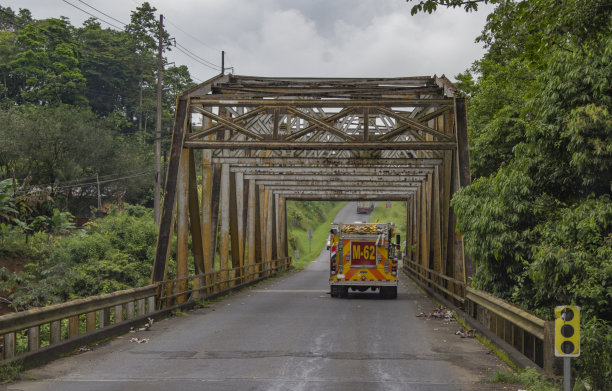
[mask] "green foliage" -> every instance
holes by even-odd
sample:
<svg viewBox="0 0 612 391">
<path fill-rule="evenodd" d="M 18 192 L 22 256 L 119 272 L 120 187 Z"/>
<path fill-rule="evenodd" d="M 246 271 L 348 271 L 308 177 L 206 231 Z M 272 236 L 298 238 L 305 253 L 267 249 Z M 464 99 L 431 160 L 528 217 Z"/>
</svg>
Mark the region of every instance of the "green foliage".
<svg viewBox="0 0 612 391">
<path fill-rule="evenodd" d="M 101 294 L 148 284 L 150 280 L 157 228 L 154 223 L 150 211 L 143 207 L 128 205 L 123 213 L 115 209 L 108 217 L 89 224 L 85 230 L 79 230 L 68 236 L 51 236 L 42 232 L 34 233 L 22 255 L 31 261 L 24 266 L 23 272 L 11 273 L 0 268 L 0 288 L 13 292 L 9 297 L 14 307 L 21 309 L 37 306 L 42 306 L 75 298 Z"/>
<path fill-rule="evenodd" d="M 533 291 L 525 292 L 521 300 L 527 302 L 534 300 L 529 306 L 543 308 L 543 313 L 552 319 L 552 310 L 556 305 L 567 304 L 580 305 L 583 316 L 589 318 L 612 319 L 612 203 L 609 196 L 603 196 L 598 199 L 590 199 L 571 207 L 558 210 L 558 217 L 551 219 L 535 227 L 540 241 L 533 246 L 532 260 L 527 272 L 534 285 Z"/>
<path fill-rule="evenodd" d="M 20 379 L 20 375 L 23 370 L 22 363 L 18 361 L 14 361 L 0 366 L 0 382 L 4 383 L 6 382 L 10 383 Z"/>
<path fill-rule="evenodd" d="M 34 20 L 28 10 L 22 9 L 17 13 L 3 6 L 0 15 L 0 109 L 0 120 L 4 125 L 0 130 L 0 178 L 15 177 L 22 182 L 45 184 L 42 188 L 54 190 L 69 181 L 91 182 L 95 174 L 130 177 L 122 182 L 103 185 L 103 192 L 131 202 L 147 203 L 153 176 L 144 177 L 152 165 L 153 126 L 156 107 L 157 40 L 159 23 L 155 8 L 145 2 L 136 8 L 125 31 L 105 30 L 93 19 L 86 20 L 81 28 L 72 26 L 65 17 Z M 187 66 L 166 67 L 163 89 L 162 128 L 171 127 L 177 93 L 193 85 Z M 82 188 L 77 186 L 69 188 L 66 197 L 90 197 L 93 187 Z M 163 50 L 171 49 L 169 35 L 163 32 Z M 164 132 L 162 143 L 169 144 L 170 133 Z M 132 136 L 139 130 L 138 138 Z"/>
<path fill-rule="evenodd" d="M 420 12 L 424 12 L 431 13 L 437 10 L 438 6 L 453 7 L 451 8 L 462 7 L 467 11 L 477 11 L 479 3 L 496 3 L 500 0 L 418 0 L 420 2 L 413 6 L 411 10 L 411 14 L 414 15 Z M 417 0 L 406 0 L 409 2 Z"/>
<path fill-rule="evenodd" d="M 517 372 L 503 371 L 496 371 L 489 379 L 490 382 L 497 383 L 520 384 L 527 387 L 527 391 L 556 391 L 560 388 L 550 380 L 538 373 L 535 368 L 529 367 L 522 371 Z"/>
<path fill-rule="evenodd" d="M 609 390 L 610 366 L 610 327 L 612 296 L 612 214 L 612 119 L 610 115 L 612 67 L 612 8 L 607 0 L 547 0 L 513 1 L 499 1 L 477 41 L 484 43 L 487 53 L 469 71 L 456 76 L 469 99 L 471 163 L 474 183 L 456 194 L 452 202 L 467 249 L 477 264 L 473 285 L 515 302 L 550 320 L 554 306 L 561 304 L 576 304 L 582 307 L 585 337 L 582 356 L 577 361 L 578 375 L 600 389 Z M 440 6 L 469 6 L 458 1 L 421 1 L 416 11 L 431 11 Z M 471 74 L 478 75 L 478 80 L 472 84 Z"/>
<path fill-rule="evenodd" d="M 396 226 L 396 234 L 400 234 L 402 241 L 407 241 L 406 236 L 406 202 L 400 201 L 391 201 L 391 208 L 386 208 L 386 202 L 379 202 L 370 215 L 369 222 L 378 222 L 382 223 L 393 222 Z M 395 236 L 392 240 L 395 242 Z"/>
<path fill-rule="evenodd" d="M 458 216 L 457 226 L 464 236 L 466 248 L 477 261 L 477 272 L 473 279 L 476 287 L 490 291 L 503 298 L 508 298 L 512 292 L 512 288 L 518 283 L 530 254 L 534 238 L 533 233 L 533 226 L 537 219 L 546 216 L 546 212 L 555 201 L 534 193 L 534 182 L 521 171 L 508 167 L 500 169 L 495 176 L 476 179 L 471 186 L 462 189 L 454 196 L 451 204 Z"/>
<path fill-rule="evenodd" d="M 596 389 L 604 391 L 612 391 L 612 324 L 609 319 L 606 321 L 600 319 L 592 318 L 585 320 L 581 320 L 581 356 L 575 360 L 575 365 L 576 369 L 585 379 L 590 384 Z"/>
<path fill-rule="evenodd" d="M 299 253 L 298 263 L 294 261 L 294 265 L 299 268 L 313 260 L 320 254 L 326 243 L 329 232 L 330 225 L 337 212 L 346 204 L 342 202 L 324 201 L 287 201 L 287 213 L 289 217 L 288 226 L 289 255 L 293 257 L 296 249 Z M 311 246 L 309 250 L 308 228 L 313 230 Z"/>
</svg>

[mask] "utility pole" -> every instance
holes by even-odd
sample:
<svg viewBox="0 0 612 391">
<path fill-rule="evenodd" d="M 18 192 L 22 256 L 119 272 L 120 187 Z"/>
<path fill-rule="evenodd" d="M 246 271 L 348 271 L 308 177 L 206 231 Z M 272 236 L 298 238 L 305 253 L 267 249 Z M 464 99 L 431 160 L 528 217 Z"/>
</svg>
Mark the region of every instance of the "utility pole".
<svg viewBox="0 0 612 391">
<path fill-rule="evenodd" d="M 98 211 L 102 210 L 101 209 L 101 200 L 100 185 L 98 173 L 96 172 L 97 191 L 98 205 Z"/>
<path fill-rule="evenodd" d="M 155 224 L 159 226 L 160 218 L 160 195 L 161 189 L 160 185 L 161 181 L 161 166 L 160 162 L 161 158 L 161 143 L 162 97 L 163 57 L 162 59 L 163 45 L 163 15 L 160 15 L 159 27 L 158 50 L 157 92 L 157 113 L 155 139 L 155 178 L 154 201 L 154 214 Z"/>
<path fill-rule="evenodd" d="M 222 53 L 221 66 L 221 74 L 223 75 L 225 71 L 225 59 L 224 61 L 225 56 L 225 52 L 224 51 L 220 52 Z"/>
</svg>

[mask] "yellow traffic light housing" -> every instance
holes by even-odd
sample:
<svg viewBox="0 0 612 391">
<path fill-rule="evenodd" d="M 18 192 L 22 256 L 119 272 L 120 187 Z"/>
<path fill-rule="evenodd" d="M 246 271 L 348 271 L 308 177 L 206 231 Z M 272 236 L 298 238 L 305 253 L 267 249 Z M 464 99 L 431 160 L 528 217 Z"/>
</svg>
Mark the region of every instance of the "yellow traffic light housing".
<svg viewBox="0 0 612 391">
<path fill-rule="evenodd" d="M 563 306 L 557 306 L 555 309 L 555 338 L 554 342 L 555 352 L 555 356 L 560 357 L 578 357 L 580 354 L 580 309 L 576 306 L 567 305 Z"/>
</svg>

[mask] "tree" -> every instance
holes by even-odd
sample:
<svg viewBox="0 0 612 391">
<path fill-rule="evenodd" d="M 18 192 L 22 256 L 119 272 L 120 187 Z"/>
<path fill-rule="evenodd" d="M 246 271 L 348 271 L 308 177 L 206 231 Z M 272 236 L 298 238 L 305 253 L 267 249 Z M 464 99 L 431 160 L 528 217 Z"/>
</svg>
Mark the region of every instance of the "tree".
<svg viewBox="0 0 612 391">
<path fill-rule="evenodd" d="M 72 28 L 65 19 L 47 19 L 36 23 L 30 23 L 20 30 L 17 35 L 15 56 L 8 66 L 17 86 L 17 95 L 13 97 L 17 103 L 31 103 L 38 104 L 61 103 L 83 105 L 87 102 L 83 94 L 85 80 L 79 69 L 79 60 L 78 43 L 74 40 Z"/>
<path fill-rule="evenodd" d="M 407 2 L 418 1 L 420 2 L 413 6 L 411 10 L 411 14 L 414 15 L 420 12 L 424 12 L 431 13 L 437 10 L 438 6 L 450 7 L 454 8 L 459 7 L 463 7 L 467 11 L 477 11 L 479 3 L 496 3 L 502 0 L 406 0 Z"/>
<path fill-rule="evenodd" d="M 156 8 L 151 6 L 148 2 L 144 2 L 132 12 L 130 22 L 126 27 L 126 31 L 132 38 L 132 42 L 134 51 L 139 56 L 140 61 L 136 63 L 137 69 L 140 76 L 138 107 L 138 129 L 140 133 L 143 129 L 143 118 L 147 118 L 147 114 L 150 116 L 156 109 L 156 100 L 155 96 L 156 86 L 154 77 L 157 63 L 155 54 L 158 46 L 159 22 L 155 15 Z M 170 38 L 166 31 L 164 30 L 162 41 L 163 48 L 167 50 L 171 47 Z"/>
<path fill-rule="evenodd" d="M 612 372 L 610 306 L 612 302 L 611 227 L 612 161 L 612 92 L 610 85 L 612 74 L 612 8 L 607 0 L 547 0 L 513 1 L 495 1 L 497 7 L 488 17 L 484 31 L 477 39 L 488 51 L 471 69 L 479 78 L 469 89 L 470 144 L 474 182 L 454 195 L 452 202 L 466 246 L 478 266 L 472 282 L 478 288 L 492 292 L 550 319 L 555 305 L 578 304 L 584 308 L 584 354 L 576 361 L 580 376 L 589 380 L 595 389 L 611 390 L 609 379 Z M 433 11 L 435 5 L 455 6 L 466 3 L 458 1 L 424 1 L 416 11 Z M 470 80 L 461 74 L 460 85 Z"/>
<path fill-rule="evenodd" d="M 82 55 L 80 65 L 87 87 L 85 94 L 94 113 L 105 117 L 115 111 L 129 114 L 134 113 L 137 109 L 136 105 L 139 75 L 138 70 L 132 65 L 139 61 L 139 57 L 131 48 L 131 39 L 128 34 L 110 29 L 102 29 L 99 23 L 91 19 L 84 22 L 83 28 L 77 29 L 77 35 L 80 41 Z"/>
</svg>

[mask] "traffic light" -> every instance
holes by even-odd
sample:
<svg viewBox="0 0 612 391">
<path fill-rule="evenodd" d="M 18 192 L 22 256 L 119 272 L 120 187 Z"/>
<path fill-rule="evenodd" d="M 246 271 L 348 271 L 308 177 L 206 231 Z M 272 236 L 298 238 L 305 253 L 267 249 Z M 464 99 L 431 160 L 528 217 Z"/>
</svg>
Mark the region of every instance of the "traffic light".
<svg viewBox="0 0 612 391">
<path fill-rule="evenodd" d="M 555 309 L 555 339 L 554 343 L 555 349 L 555 356 L 560 357 L 578 357 L 580 353 L 580 309 L 576 306 L 567 305 L 563 306 L 557 306 Z"/>
</svg>

